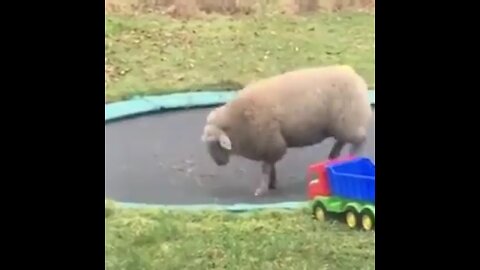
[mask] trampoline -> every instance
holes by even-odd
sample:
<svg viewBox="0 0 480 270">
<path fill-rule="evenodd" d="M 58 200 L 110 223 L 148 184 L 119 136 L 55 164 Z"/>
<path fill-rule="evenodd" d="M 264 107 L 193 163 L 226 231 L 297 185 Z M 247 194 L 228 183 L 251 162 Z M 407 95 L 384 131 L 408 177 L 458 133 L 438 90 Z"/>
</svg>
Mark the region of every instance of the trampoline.
<svg viewBox="0 0 480 270">
<path fill-rule="evenodd" d="M 141 98 L 106 105 L 105 146 L 105 197 L 132 206 L 146 205 L 151 206 L 178 206 L 182 207 L 205 205 L 261 205 L 305 203 L 307 199 L 306 194 L 306 169 L 309 164 L 326 159 L 334 141 L 330 139 L 318 145 L 304 148 L 289 149 L 285 158 L 277 164 L 278 187 L 263 196 L 255 197 L 254 192 L 260 176 L 260 164 L 235 156 L 226 167 L 218 167 L 209 156 L 200 138 L 207 114 L 212 108 L 225 102 L 234 96 L 234 92 L 200 92 Z M 368 131 L 368 139 L 364 154 L 375 161 L 375 119 Z M 374 105 L 374 91 L 370 97 Z M 343 153 L 348 150 L 346 146 Z"/>
</svg>

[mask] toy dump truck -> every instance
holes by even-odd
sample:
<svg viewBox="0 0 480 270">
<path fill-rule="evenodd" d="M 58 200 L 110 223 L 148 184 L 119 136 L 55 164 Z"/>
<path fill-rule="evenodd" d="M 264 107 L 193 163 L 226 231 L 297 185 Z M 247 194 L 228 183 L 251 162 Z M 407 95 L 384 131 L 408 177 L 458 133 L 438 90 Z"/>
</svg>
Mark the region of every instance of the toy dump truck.
<svg viewBox="0 0 480 270">
<path fill-rule="evenodd" d="M 308 197 L 312 202 L 312 213 L 315 218 L 320 221 L 325 221 L 329 214 L 334 213 L 343 215 L 347 224 L 350 228 L 362 228 L 368 231 L 374 229 L 375 223 L 375 166 L 371 160 L 365 157 L 349 157 L 347 158 L 327 161 L 310 165 L 308 169 L 307 177 L 309 181 L 308 188 Z"/>
</svg>

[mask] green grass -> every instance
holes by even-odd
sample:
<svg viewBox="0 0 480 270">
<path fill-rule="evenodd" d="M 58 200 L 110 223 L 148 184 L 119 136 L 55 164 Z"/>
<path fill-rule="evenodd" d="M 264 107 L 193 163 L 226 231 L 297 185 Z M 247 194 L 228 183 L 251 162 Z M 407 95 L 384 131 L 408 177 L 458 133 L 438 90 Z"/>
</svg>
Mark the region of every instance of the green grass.
<svg viewBox="0 0 480 270">
<path fill-rule="evenodd" d="M 163 16 L 145 15 L 129 16 L 109 15 L 106 21 L 106 64 L 108 79 L 106 90 L 106 97 L 109 102 L 130 97 L 134 95 L 155 94 L 188 90 L 215 89 L 237 89 L 242 85 L 253 80 L 300 67 L 340 63 L 352 65 L 366 78 L 372 88 L 374 87 L 374 16 L 363 12 L 338 15 L 321 14 L 309 17 L 299 17 L 293 18 L 279 16 L 271 17 L 267 16 L 238 18 L 232 18 L 217 16 L 207 19 L 182 21 Z"/>
<path fill-rule="evenodd" d="M 251 214 L 239 214 L 215 212 L 170 212 L 159 210 L 150 210 L 116 209 L 110 205 L 106 210 L 106 240 L 105 249 L 106 257 L 105 268 L 111 270 L 138 270 L 163 269 L 167 270 L 184 269 L 243 269 L 248 270 L 289 269 L 293 270 L 304 269 L 341 269 L 350 270 L 375 268 L 374 232 L 351 231 L 342 223 L 330 223 L 320 224 L 314 221 L 305 209 L 286 213 L 271 212 L 258 212 Z"/>
</svg>

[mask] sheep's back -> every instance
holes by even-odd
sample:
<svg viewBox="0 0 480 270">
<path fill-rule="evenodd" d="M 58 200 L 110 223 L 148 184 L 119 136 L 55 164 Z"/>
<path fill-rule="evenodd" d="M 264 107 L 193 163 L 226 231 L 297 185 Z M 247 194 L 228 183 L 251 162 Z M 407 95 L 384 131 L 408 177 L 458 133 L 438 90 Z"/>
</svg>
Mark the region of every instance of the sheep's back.
<svg viewBox="0 0 480 270">
<path fill-rule="evenodd" d="M 300 146 L 313 144 L 321 141 L 326 137 L 334 135 L 347 129 L 354 128 L 364 124 L 369 118 L 369 108 L 367 86 L 363 80 L 353 69 L 343 66 L 328 67 L 304 69 L 286 73 L 251 84 L 241 92 L 239 96 L 250 97 L 255 100 L 259 105 L 272 110 L 272 120 L 278 121 L 282 133 L 289 146 Z"/>
</svg>

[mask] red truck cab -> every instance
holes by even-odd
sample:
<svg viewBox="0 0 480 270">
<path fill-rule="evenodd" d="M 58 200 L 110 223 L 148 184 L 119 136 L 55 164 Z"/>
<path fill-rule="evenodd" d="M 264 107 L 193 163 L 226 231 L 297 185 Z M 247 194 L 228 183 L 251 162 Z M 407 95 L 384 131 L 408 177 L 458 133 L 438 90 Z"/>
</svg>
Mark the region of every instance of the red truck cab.
<svg viewBox="0 0 480 270">
<path fill-rule="evenodd" d="M 353 158 L 351 155 L 346 157 L 332 160 L 328 160 L 321 162 L 316 163 L 309 166 L 307 172 L 308 187 L 307 191 L 308 199 L 312 199 L 317 196 L 330 196 L 331 192 L 327 174 L 326 170 L 326 166 L 335 162 L 343 161 L 348 160 Z"/>
</svg>

